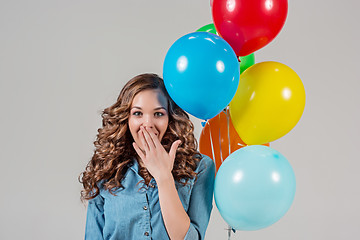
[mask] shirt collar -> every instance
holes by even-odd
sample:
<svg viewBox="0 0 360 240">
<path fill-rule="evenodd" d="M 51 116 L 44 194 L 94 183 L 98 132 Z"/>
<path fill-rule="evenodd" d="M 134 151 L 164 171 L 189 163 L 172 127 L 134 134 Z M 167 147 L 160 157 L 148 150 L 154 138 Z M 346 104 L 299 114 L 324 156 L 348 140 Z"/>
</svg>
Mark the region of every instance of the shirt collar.
<svg viewBox="0 0 360 240">
<path fill-rule="evenodd" d="M 136 173 L 138 174 L 139 169 L 139 165 L 135 157 L 133 157 L 132 160 L 132 164 L 130 165 L 130 169 L 131 169 Z"/>
</svg>

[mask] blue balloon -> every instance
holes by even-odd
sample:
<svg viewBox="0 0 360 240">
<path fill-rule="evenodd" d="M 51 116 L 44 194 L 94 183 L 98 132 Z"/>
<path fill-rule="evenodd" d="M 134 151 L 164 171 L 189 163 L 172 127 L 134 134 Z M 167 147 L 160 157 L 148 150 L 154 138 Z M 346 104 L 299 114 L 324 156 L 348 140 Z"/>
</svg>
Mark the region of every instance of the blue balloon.
<svg viewBox="0 0 360 240">
<path fill-rule="evenodd" d="M 293 170 L 286 158 L 277 151 L 269 147 L 260 145 L 252 145 L 240 149 L 234 152 L 223 162 L 218 171 L 215 180 L 214 191 L 215 201 L 218 209 L 221 215 L 226 222 L 235 229 L 249 231 L 258 230 L 269 226 L 278 221 L 289 209 L 294 199 L 296 188 L 296 182 Z"/>
<path fill-rule="evenodd" d="M 236 92 L 239 82 L 240 71 L 237 56 L 229 44 L 219 36 L 206 32 L 195 32 L 186 35 L 180 38 L 171 46 L 166 55 L 163 67 L 163 76 L 166 89 L 171 97 L 179 107 L 198 118 L 206 120 L 216 116 L 230 103 Z"/>
</svg>

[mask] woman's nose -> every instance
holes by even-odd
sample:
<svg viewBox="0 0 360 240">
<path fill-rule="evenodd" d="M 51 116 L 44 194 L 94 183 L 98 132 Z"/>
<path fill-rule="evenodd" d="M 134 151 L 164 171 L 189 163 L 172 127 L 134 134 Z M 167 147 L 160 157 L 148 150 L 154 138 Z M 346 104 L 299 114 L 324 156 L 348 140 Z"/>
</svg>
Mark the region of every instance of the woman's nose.
<svg viewBox="0 0 360 240">
<path fill-rule="evenodd" d="M 154 126 L 154 122 L 152 118 L 151 117 L 148 117 L 144 118 L 143 126 L 146 127 L 148 127 L 152 128 Z"/>
</svg>

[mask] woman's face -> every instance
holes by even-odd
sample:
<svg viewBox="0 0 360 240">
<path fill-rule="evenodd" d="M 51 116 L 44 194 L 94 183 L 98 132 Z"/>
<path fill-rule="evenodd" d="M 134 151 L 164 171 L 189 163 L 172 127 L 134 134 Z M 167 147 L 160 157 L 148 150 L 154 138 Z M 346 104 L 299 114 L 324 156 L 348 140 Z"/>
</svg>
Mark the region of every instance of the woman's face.
<svg viewBox="0 0 360 240">
<path fill-rule="evenodd" d="M 149 130 L 154 132 L 160 142 L 167 129 L 169 120 L 168 111 L 167 99 L 161 91 L 157 89 L 148 89 L 140 92 L 136 94 L 131 105 L 130 114 L 128 122 L 130 131 L 134 140 L 139 147 L 143 150 L 144 149 L 142 143 L 140 139 L 142 133 L 140 131 L 140 126 L 148 127 Z"/>
</svg>

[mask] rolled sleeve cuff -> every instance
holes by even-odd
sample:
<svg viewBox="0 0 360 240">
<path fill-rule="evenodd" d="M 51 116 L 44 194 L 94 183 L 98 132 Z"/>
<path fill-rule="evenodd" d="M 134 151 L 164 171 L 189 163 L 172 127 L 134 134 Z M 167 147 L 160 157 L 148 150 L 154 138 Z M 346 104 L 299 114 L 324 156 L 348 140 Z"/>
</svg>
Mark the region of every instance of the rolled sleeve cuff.
<svg viewBox="0 0 360 240">
<path fill-rule="evenodd" d="M 198 240 L 199 238 L 199 234 L 198 232 L 192 223 L 190 223 L 190 226 L 186 235 L 184 239 L 185 240 Z"/>
</svg>

